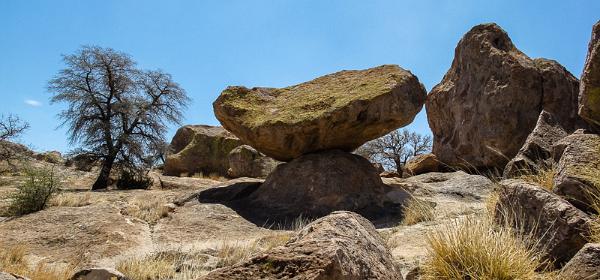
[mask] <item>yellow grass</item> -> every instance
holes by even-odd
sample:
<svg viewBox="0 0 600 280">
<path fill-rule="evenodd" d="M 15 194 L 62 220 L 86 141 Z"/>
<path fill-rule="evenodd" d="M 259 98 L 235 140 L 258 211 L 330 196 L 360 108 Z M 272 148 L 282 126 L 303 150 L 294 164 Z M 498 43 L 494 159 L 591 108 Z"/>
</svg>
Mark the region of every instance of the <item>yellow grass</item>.
<svg viewBox="0 0 600 280">
<path fill-rule="evenodd" d="M 151 224 L 155 224 L 159 220 L 163 218 L 168 217 L 170 212 L 169 208 L 164 206 L 169 202 L 165 199 L 167 198 L 160 197 L 150 194 L 146 194 L 134 198 L 131 200 L 125 210 L 126 214 L 138 218 L 147 222 Z"/>
<path fill-rule="evenodd" d="M 538 185 L 545 189 L 552 191 L 554 184 L 554 178 L 556 173 L 556 169 L 557 168 L 553 167 L 539 171 L 537 174 L 528 174 L 520 176 L 519 178 L 527 182 Z"/>
<path fill-rule="evenodd" d="M 74 267 L 69 266 L 65 267 L 50 266 L 50 265 L 43 263 L 39 263 L 36 265 L 29 264 L 26 259 L 27 249 L 25 245 L 20 244 L 13 246 L 1 246 L 3 250 L 0 250 L 0 270 L 29 278 L 33 280 L 65 280 L 70 278 L 74 272 Z"/>
<path fill-rule="evenodd" d="M 425 201 L 412 197 L 403 207 L 403 216 L 402 225 L 413 225 L 421 222 L 430 221 L 434 220 L 435 217 L 434 208 L 429 202 Z"/>
<path fill-rule="evenodd" d="M 423 279 L 480 279 L 484 280 L 503 279 L 551 279 L 551 275 L 540 276 L 535 270 L 544 266 L 540 254 L 530 247 L 530 242 L 507 226 L 496 226 L 488 217 L 467 217 L 443 226 L 428 234 L 427 238 L 429 245 L 428 251 L 429 257 L 423 267 Z"/>
<path fill-rule="evenodd" d="M 79 207 L 86 206 L 91 204 L 91 198 L 90 193 L 87 192 L 83 194 L 79 193 L 65 192 L 58 195 L 52 198 L 50 202 L 50 206 L 63 207 Z"/>
</svg>

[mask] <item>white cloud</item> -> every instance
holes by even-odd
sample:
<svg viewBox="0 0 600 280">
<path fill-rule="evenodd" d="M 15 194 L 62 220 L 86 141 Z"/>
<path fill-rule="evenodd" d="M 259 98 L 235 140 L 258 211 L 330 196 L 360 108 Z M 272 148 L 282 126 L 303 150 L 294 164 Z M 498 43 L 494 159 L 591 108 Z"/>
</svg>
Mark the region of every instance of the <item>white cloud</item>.
<svg viewBox="0 0 600 280">
<path fill-rule="evenodd" d="M 34 107 L 41 107 L 42 105 L 42 103 L 38 101 L 30 99 L 28 99 L 24 101 L 27 105 Z"/>
</svg>

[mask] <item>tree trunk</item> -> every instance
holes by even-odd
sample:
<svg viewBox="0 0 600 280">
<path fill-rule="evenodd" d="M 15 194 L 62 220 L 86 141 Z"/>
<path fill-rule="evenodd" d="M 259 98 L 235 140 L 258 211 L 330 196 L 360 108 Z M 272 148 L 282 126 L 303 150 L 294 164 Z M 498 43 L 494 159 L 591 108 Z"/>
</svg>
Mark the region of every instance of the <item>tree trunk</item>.
<svg viewBox="0 0 600 280">
<path fill-rule="evenodd" d="M 402 163 L 399 158 L 395 159 L 394 160 L 396 167 L 396 172 L 401 178 L 403 175 Z"/>
<path fill-rule="evenodd" d="M 108 187 L 109 180 L 111 171 L 116 157 L 112 156 L 110 156 L 103 161 L 102 167 L 98 177 L 92 187 L 92 190 L 104 189 Z"/>
</svg>

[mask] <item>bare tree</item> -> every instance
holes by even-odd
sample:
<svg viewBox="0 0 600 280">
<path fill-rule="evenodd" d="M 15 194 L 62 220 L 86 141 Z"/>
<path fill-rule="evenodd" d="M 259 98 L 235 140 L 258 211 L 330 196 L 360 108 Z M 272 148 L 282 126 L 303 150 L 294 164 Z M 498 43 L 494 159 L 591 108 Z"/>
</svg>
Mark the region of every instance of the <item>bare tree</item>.
<svg viewBox="0 0 600 280">
<path fill-rule="evenodd" d="M 355 153 L 359 154 L 373 162 L 381 163 L 385 167 L 394 169 L 402 176 L 402 168 L 410 158 L 422 154 L 429 152 L 431 150 L 432 140 L 431 136 L 427 135 L 423 135 L 403 129 L 405 130 L 396 130 L 384 136 L 366 143 L 358 149 Z"/>
<path fill-rule="evenodd" d="M 146 168 L 153 155 L 154 147 L 165 141 L 164 136 L 168 123 L 179 123 L 182 117 L 181 110 L 187 106 L 189 100 L 184 89 L 174 82 L 169 74 L 159 71 L 149 71 L 136 68 L 136 64 L 129 55 L 107 48 L 92 46 L 85 46 L 74 54 L 62 57 L 67 67 L 62 70 L 49 82 L 48 89 L 53 95 L 51 99 L 51 103 L 65 103 L 69 106 L 58 115 L 63 121 L 62 125 L 68 125 L 69 137 L 72 144 L 79 144 L 84 152 L 101 159 L 102 165 L 99 175 L 91 189 L 99 189 L 107 187 L 111 170 L 115 164 L 127 168 Z"/>
<path fill-rule="evenodd" d="M 0 160 L 5 161 L 10 167 L 15 168 L 13 161 L 19 159 L 21 152 L 27 149 L 20 145 L 13 142 L 23 134 L 29 128 L 29 124 L 21 119 L 15 115 L 10 114 L 6 116 L 0 116 Z"/>
</svg>

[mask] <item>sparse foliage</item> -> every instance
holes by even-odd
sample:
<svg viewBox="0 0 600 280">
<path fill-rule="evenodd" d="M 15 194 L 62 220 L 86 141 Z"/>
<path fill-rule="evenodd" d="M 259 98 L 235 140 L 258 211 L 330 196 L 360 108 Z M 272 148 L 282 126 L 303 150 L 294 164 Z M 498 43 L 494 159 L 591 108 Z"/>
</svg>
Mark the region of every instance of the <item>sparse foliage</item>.
<svg viewBox="0 0 600 280">
<path fill-rule="evenodd" d="M 179 123 L 182 117 L 181 110 L 186 107 L 189 100 L 184 89 L 172 80 L 170 75 L 159 70 L 145 70 L 139 69 L 129 55 L 107 48 L 86 46 L 74 54 L 63 56 L 67 67 L 62 70 L 49 82 L 48 89 L 53 95 L 51 99 L 51 103 L 67 103 L 67 108 L 58 115 L 69 128 L 69 138 L 71 142 L 80 144 L 84 153 L 94 155 L 102 161 L 101 171 L 92 189 L 99 189 L 107 187 L 111 170 L 115 164 L 121 167 L 133 169 L 147 169 L 156 161 L 156 148 L 165 142 L 164 137 L 168 123 Z"/>
<path fill-rule="evenodd" d="M 14 171 L 15 167 L 14 161 L 19 159 L 20 155 L 24 148 L 18 144 L 12 143 L 18 138 L 29 128 L 29 124 L 18 117 L 19 116 L 11 115 L 6 116 L 2 115 L 4 116 L 0 116 L 0 161 L 6 162 Z"/>
<path fill-rule="evenodd" d="M 431 221 L 435 219 L 435 210 L 433 205 L 432 207 L 432 203 L 412 197 L 403 207 L 403 216 L 402 225 L 413 225 L 418 223 L 427 221 Z"/>
<path fill-rule="evenodd" d="M 381 163 L 384 167 L 394 169 L 402 176 L 402 168 L 410 158 L 422 154 L 429 152 L 431 150 L 432 140 L 431 136 L 427 135 L 423 135 L 403 129 L 405 130 L 396 130 L 384 136 L 366 143 L 355 152 L 373 162 Z"/>
<path fill-rule="evenodd" d="M 47 205 L 52 197 L 58 190 L 60 182 L 53 169 L 38 169 L 26 171 L 26 178 L 25 182 L 18 186 L 17 190 L 10 198 L 11 202 L 8 211 L 10 215 L 23 215 L 43 210 Z"/>
</svg>

